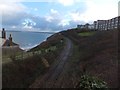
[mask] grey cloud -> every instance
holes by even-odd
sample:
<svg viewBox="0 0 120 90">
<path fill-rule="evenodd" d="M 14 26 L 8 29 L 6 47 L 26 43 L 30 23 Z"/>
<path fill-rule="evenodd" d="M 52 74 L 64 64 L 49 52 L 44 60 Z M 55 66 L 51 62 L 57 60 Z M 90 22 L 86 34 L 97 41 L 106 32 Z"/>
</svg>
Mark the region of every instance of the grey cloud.
<svg viewBox="0 0 120 90">
<path fill-rule="evenodd" d="M 10 15 L 4 15 L 3 13 L 2 18 L 2 24 L 5 25 L 11 26 L 14 25 L 12 26 L 20 25 L 23 19 L 24 20 L 27 16 L 27 14 L 25 13 L 13 13 L 13 16 L 12 14 Z"/>
<path fill-rule="evenodd" d="M 59 17 L 58 19 L 54 19 L 50 21 L 52 22 L 47 21 L 45 17 L 40 17 L 36 16 L 36 17 L 33 15 L 25 13 L 17 13 L 15 16 L 13 13 L 13 17 L 11 14 L 11 16 L 3 15 L 2 22 L 3 26 L 9 27 L 14 26 L 22 27 L 22 23 L 23 23 L 25 19 L 30 19 L 34 22 L 37 23 L 32 27 L 34 28 L 38 28 L 39 30 L 43 30 L 43 31 L 48 29 L 49 30 L 57 31 L 60 30 L 64 30 L 69 28 L 76 27 L 76 25 L 80 23 L 85 23 L 83 22 L 76 22 L 71 20 L 70 22 L 69 20 L 69 25 L 64 26 L 60 25 L 59 26 L 60 21 Z M 31 25 L 32 25 L 29 21 L 28 26 Z"/>
</svg>

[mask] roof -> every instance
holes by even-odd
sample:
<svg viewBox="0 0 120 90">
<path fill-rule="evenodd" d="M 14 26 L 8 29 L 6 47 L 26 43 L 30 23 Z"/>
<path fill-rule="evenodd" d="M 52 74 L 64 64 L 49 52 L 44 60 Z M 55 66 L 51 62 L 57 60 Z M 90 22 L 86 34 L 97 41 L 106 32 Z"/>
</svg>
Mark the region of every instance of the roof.
<svg viewBox="0 0 120 90">
<path fill-rule="evenodd" d="M 2 47 L 6 40 L 7 39 L 0 38 L 0 47 Z"/>
<path fill-rule="evenodd" d="M 0 47 L 6 46 L 10 46 L 10 41 L 7 39 L 0 38 Z M 12 46 L 18 46 L 18 44 L 17 44 L 13 42 L 12 41 Z"/>
</svg>

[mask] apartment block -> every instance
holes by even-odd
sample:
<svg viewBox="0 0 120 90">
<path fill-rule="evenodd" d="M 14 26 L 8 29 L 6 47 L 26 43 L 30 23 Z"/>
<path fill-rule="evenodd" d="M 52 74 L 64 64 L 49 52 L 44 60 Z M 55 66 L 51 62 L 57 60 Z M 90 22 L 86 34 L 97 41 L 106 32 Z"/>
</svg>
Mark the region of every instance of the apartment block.
<svg viewBox="0 0 120 90">
<path fill-rule="evenodd" d="M 94 21 L 94 29 L 99 30 L 107 30 L 120 29 L 120 16 L 107 20 L 100 20 Z"/>
</svg>

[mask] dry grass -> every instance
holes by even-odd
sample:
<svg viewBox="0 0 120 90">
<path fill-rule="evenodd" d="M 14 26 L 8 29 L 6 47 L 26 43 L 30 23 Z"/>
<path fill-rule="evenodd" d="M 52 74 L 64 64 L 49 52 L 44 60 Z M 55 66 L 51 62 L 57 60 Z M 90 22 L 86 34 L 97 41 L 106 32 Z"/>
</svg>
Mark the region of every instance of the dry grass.
<svg viewBox="0 0 120 90">
<path fill-rule="evenodd" d="M 62 87 L 71 88 L 75 87 L 80 80 L 81 75 L 82 75 L 85 73 L 89 74 L 103 80 L 103 81 L 107 82 L 108 87 L 113 88 L 119 87 L 118 86 L 118 78 L 119 80 L 118 73 L 118 66 L 119 62 L 117 58 L 118 52 L 118 42 L 118 32 L 117 30 L 107 31 L 93 31 L 96 32 L 94 35 L 92 35 L 85 37 L 79 36 L 78 33 L 83 32 L 85 31 L 77 30 L 69 30 L 61 33 L 63 34 L 71 39 L 74 43 L 72 54 L 66 64 L 65 64 L 63 72 L 60 75 L 56 83 L 56 87 Z M 25 62 L 14 62 L 7 64 L 4 66 L 3 67 L 3 87 L 27 87 L 34 81 L 37 76 L 44 74 L 47 70 L 42 63 L 40 58 L 39 57 L 41 56 L 36 56 L 34 57 L 23 61 Z M 48 52 L 48 53 L 44 55 L 50 64 L 52 64 L 54 60 L 60 52 L 61 48 L 58 48 L 60 49 L 56 51 L 51 53 L 52 52 Z M 57 44 L 56 38 L 54 38 L 56 35 L 49 38 L 48 38 L 50 42 L 45 43 L 41 44 L 42 47 L 39 46 L 32 50 L 37 50 L 42 48 L 49 47 L 46 45 L 54 45 L 54 43 L 50 41 L 54 40 Z M 87 30 L 84 32 L 88 32 Z M 92 31 L 88 31 L 91 32 L 93 32 Z"/>
<path fill-rule="evenodd" d="M 66 76 L 63 74 L 67 74 L 68 78 L 72 78 L 74 78 L 73 82 L 77 82 L 80 80 L 80 76 L 85 73 L 86 73 L 99 78 L 107 82 L 108 87 L 111 88 L 117 88 L 119 85 L 118 78 L 118 58 L 117 60 L 118 50 L 118 32 L 117 30 L 105 31 L 93 31 L 97 33 L 95 34 L 91 36 L 91 35 L 87 37 L 83 37 L 78 35 L 81 31 L 78 31 L 74 30 L 72 31 L 68 31 L 64 32 L 64 36 L 65 35 L 71 39 L 75 44 L 72 56 L 69 59 L 69 61 L 64 70 L 65 72 L 62 73 L 61 77 Z M 75 86 L 70 84 L 65 86 L 64 82 L 69 82 L 71 81 L 69 79 L 66 81 L 67 80 L 63 80 L 63 86 L 66 87 L 73 87 Z M 74 74 L 73 76 L 70 74 Z M 75 76 L 76 78 L 72 77 Z"/>
<path fill-rule="evenodd" d="M 41 55 L 35 55 L 31 57 L 29 57 L 23 60 L 16 60 L 12 62 L 4 64 L 3 63 L 2 70 L 2 87 L 5 88 L 27 88 L 33 83 L 36 78 L 41 76 L 45 74 L 45 72 L 47 72 L 49 68 L 47 68 L 44 64 L 41 59 L 43 56 L 46 59 L 50 66 L 52 64 L 62 50 L 62 49 L 64 45 L 64 43 L 61 44 L 60 42 L 61 38 L 63 38 L 62 36 L 58 36 L 53 38 L 56 38 L 54 39 L 50 39 L 50 42 L 48 39 L 46 42 L 45 41 L 43 46 L 42 44 L 38 46 L 31 50 L 30 50 L 31 52 L 34 51 L 40 50 L 41 48 L 45 49 L 49 47 L 51 47 L 51 45 L 56 45 L 57 49 L 54 51 L 50 51 L 46 53 L 44 53 Z"/>
</svg>

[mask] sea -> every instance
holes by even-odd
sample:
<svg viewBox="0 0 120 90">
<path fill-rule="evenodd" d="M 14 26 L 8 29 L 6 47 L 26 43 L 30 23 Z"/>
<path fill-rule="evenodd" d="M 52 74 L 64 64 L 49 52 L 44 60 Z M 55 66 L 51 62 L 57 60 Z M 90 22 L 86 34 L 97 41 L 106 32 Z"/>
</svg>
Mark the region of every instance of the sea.
<svg viewBox="0 0 120 90">
<path fill-rule="evenodd" d="M 8 39 L 11 33 L 12 37 L 12 39 L 14 43 L 19 44 L 20 48 L 26 51 L 30 49 L 35 47 L 47 39 L 47 37 L 51 36 L 52 34 L 51 33 L 39 32 L 33 32 L 27 31 L 29 32 L 20 31 L 22 32 L 7 31 L 6 34 L 6 38 Z"/>
</svg>

